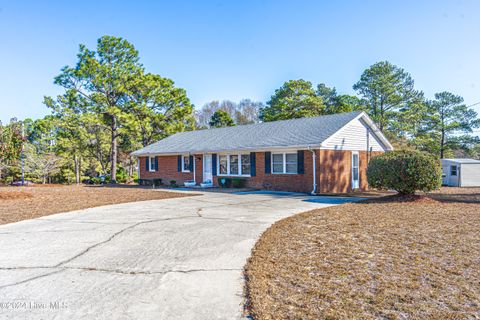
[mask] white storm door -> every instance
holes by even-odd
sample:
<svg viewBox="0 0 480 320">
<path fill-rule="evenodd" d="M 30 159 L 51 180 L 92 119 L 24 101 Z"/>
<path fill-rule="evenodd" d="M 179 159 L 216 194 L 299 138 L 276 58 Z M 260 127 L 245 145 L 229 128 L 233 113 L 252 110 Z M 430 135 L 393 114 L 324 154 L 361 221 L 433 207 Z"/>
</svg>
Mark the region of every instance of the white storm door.
<svg viewBox="0 0 480 320">
<path fill-rule="evenodd" d="M 208 180 L 213 181 L 212 166 L 212 155 L 210 154 L 206 154 L 204 155 L 203 156 L 203 181 L 207 181 Z"/>
<path fill-rule="evenodd" d="M 359 187 L 359 156 L 358 152 L 352 152 L 352 189 L 358 189 Z"/>
</svg>

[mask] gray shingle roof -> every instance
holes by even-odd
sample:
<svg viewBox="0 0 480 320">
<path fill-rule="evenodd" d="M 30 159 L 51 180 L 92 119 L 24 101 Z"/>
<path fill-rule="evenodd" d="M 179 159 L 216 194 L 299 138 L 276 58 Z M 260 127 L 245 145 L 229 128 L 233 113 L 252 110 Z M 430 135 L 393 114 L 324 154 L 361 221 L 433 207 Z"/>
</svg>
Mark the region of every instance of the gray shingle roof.
<svg viewBox="0 0 480 320">
<path fill-rule="evenodd" d="M 361 113 L 359 110 L 355 112 L 345 113 L 315 117 L 295 119 L 231 127 L 201 130 L 178 133 L 161 140 L 134 152 L 133 155 L 188 153 L 214 152 L 263 149 L 267 148 L 298 147 L 317 146 Z"/>
</svg>

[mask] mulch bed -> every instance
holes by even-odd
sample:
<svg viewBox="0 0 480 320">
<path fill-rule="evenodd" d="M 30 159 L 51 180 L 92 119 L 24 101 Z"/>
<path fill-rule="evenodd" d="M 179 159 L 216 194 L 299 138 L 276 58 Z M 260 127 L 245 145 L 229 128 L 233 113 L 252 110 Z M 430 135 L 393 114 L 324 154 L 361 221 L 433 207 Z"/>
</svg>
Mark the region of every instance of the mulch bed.
<svg viewBox="0 0 480 320">
<path fill-rule="evenodd" d="M 393 197 L 315 210 L 282 220 L 270 227 L 256 244 L 245 270 L 247 284 L 248 312 L 256 319 L 467 319 L 480 317 L 480 203 L 479 199 L 480 188 L 475 189 L 447 190 L 427 197 L 421 196 L 408 199 Z"/>
<path fill-rule="evenodd" d="M 106 205 L 149 200 L 164 199 L 189 196 L 188 194 L 161 191 L 141 188 L 133 186 L 117 187 L 95 186 L 66 186 L 56 185 L 48 187 L 0 187 L 0 224 L 8 223 L 35 218 L 52 214 Z"/>
</svg>

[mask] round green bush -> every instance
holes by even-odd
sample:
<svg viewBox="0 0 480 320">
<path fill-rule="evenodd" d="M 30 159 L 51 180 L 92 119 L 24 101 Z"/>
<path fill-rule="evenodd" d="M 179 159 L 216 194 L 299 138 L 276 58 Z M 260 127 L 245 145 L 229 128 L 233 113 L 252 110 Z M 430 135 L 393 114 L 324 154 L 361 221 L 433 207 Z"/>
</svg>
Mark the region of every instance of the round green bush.
<svg viewBox="0 0 480 320">
<path fill-rule="evenodd" d="M 367 179 L 370 186 L 379 189 L 391 189 L 395 190 L 401 194 L 414 194 L 416 190 L 427 192 L 437 189 L 441 186 L 442 176 L 440 160 L 425 152 L 406 150 L 401 150 L 386 153 L 372 158 L 368 165 L 367 172 Z"/>
</svg>

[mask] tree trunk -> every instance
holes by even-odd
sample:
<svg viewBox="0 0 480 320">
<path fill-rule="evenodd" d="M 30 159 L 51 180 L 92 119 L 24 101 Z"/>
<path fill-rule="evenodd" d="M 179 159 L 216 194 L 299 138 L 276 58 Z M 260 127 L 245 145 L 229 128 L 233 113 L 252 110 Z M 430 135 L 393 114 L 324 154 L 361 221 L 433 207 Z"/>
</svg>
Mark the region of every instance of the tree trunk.
<svg viewBox="0 0 480 320">
<path fill-rule="evenodd" d="M 83 157 L 79 156 L 78 172 L 79 178 L 79 184 L 83 183 L 82 182 L 81 180 L 82 164 L 82 158 Z"/>
<path fill-rule="evenodd" d="M 75 174 L 76 176 L 76 183 L 77 185 L 80 184 L 80 172 L 79 163 L 79 159 L 77 155 L 74 155 Z"/>
<path fill-rule="evenodd" d="M 441 132 L 441 140 L 440 144 L 441 142 L 440 151 L 440 158 L 443 159 L 444 157 L 444 151 L 445 137 L 445 133 L 443 129 Z"/>
<path fill-rule="evenodd" d="M 444 158 L 444 154 L 445 136 L 445 113 L 442 107 L 441 114 L 441 133 L 440 158 L 442 159 Z"/>
<path fill-rule="evenodd" d="M 130 157 L 130 175 L 132 178 L 134 173 L 135 159 L 132 157 Z"/>
<path fill-rule="evenodd" d="M 110 170 L 111 178 L 111 183 L 116 183 L 117 160 L 117 120 L 115 115 L 112 115 L 111 134 L 111 172 Z"/>
<path fill-rule="evenodd" d="M 384 115 L 384 108 L 383 104 L 381 104 L 380 109 L 380 115 L 379 128 L 382 133 L 384 129 L 384 120 L 385 122 Z"/>
</svg>

